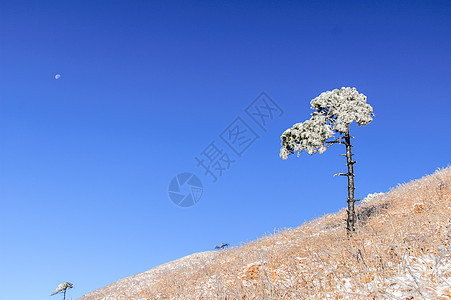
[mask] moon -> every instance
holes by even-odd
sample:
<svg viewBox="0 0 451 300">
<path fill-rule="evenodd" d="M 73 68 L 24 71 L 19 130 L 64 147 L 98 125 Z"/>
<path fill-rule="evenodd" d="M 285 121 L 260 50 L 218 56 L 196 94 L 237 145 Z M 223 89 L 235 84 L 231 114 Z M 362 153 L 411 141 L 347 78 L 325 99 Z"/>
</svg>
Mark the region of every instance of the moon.
<svg viewBox="0 0 451 300">
<path fill-rule="evenodd" d="M 62 76 L 60 74 L 56 74 L 55 77 L 55 79 L 58 79 Z"/>
</svg>

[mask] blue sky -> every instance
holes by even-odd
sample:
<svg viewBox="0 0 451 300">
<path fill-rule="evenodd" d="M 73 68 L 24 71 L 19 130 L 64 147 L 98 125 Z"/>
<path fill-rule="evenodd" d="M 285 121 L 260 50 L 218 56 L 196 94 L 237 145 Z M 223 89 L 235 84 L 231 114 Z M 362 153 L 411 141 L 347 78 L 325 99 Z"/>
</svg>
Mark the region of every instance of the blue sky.
<svg viewBox="0 0 451 300">
<path fill-rule="evenodd" d="M 0 299 L 47 299 L 60 282 L 69 281 L 76 287 L 67 294 L 72 299 L 118 280 L 192 253 L 209 250 L 221 242 L 240 245 L 281 228 L 295 227 L 310 219 L 338 210 L 346 205 L 346 178 L 331 175 L 345 171 L 344 147 L 337 145 L 323 154 L 294 156 L 285 161 L 279 158 L 280 134 L 295 123 L 309 119 L 309 101 L 324 91 L 345 86 L 355 87 L 367 96 L 377 115 L 371 124 L 360 128 L 353 126 L 357 196 L 386 191 L 400 183 L 418 178 L 448 164 L 451 135 L 449 130 L 451 47 L 451 2 L 443 1 L 246 1 L 19 1 L 1 0 L 0 10 Z M 204 189 L 201 201 L 189 208 L 179 208 L 168 198 L 168 185 L 173 176 L 183 172 L 193 172 L 202 181 Z M 260 136 L 239 158 L 221 142 L 220 134 L 239 115 Z M 195 158 L 213 141 L 236 160 L 214 183 L 196 164 Z M 248 118 L 244 110 L 264 90 L 285 113 L 268 122 L 265 132 Z"/>
</svg>

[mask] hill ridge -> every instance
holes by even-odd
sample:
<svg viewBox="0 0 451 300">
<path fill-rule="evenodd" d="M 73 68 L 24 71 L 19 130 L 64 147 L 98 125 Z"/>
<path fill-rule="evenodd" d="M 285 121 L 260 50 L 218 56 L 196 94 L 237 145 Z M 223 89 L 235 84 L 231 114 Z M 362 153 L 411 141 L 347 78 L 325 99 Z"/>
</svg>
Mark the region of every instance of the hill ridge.
<svg viewBox="0 0 451 300">
<path fill-rule="evenodd" d="M 450 252 L 451 228 L 451 166 L 426 176 L 397 186 L 386 193 L 369 195 L 357 208 L 358 218 L 357 233 L 350 238 L 345 235 L 345 209 L 317 218 L 295 228 L 290 228 L 248 243 L 242 246 L 219 251 L 210 251 L 195 253 L 121 280 L 83 296 L 80 300 L 105 299 L 305 299 L 313 297 L 324 299 L 363 299 L 414 299 L 418 297 L 425 299 L 451 299 L 451 256 Z"/>
</svg>

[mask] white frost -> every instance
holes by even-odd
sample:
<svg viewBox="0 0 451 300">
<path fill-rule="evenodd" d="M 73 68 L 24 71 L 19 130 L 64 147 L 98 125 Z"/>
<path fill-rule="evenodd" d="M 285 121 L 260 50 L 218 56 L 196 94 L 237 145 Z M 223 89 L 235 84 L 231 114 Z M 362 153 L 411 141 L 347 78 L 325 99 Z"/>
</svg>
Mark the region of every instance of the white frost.
<svg viewBox="0 0 451 300">
<path fill-rule="evenodd" d="M 379 197 L 385 194 L 381 192 L 379 193 L 375 193 L 371 194 L 371 193 L 366 196 L 361 202 L 361 204 L 366 204 L 373 201 L 374 199 Z"/>
<path fill-rule="evenodd" d="M 366 103 L 367 97 L 359 92 L 354 88 L 346 87 L 321 93 L 320 95 L 311 101 L 311 108 L 315 110 L 310 119 L 302 123 L 297 123 L 283 133 L 281 137 L 282 141 L 282 147 L 280 153 L 280 157 L 285 159 L 291 154 L 295 152 L 299 155 L 304 150 L 311 154 L 318 152 L 323 153 L 327 148 L 327 140 L 332 138 L 335 132 L 342 134 L 346 133 L 351 123 L 355 120 L 359 126 L 366 125 L 372 121 L 374 115 L 372 107 Z"/>
</svg>

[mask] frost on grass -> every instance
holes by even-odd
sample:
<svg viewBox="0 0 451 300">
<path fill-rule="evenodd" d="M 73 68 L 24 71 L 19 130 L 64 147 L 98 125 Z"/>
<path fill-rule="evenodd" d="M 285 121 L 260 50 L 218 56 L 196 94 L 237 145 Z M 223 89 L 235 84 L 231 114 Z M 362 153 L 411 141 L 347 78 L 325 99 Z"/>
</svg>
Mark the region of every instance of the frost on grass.
<svg viewBox="0 0 451 300">
<path fill-rule="evenodd" d="M 299 227 L 282 230 L 235 248 L 192 255 L 123 280 L 85 296 L 81 300 L 108 299 L 238 299 L 244 300 L 294 299 L 451 299 L 451 166 L 419 180 L 401 185 L 357 208 L 366 217 L 365 222 L 358 222 L 358 232 L 351 237 L 343 238 L 344 226 L 330 226 L 340 223 L 346 214 L 345 210 L 310 221 Z M 367 207 L 381 207 L 377 213 L 364 213 Z"/>
<path fill-rule="evenodd" d="M 368 204 L 372 202 L 376 199 L 385 194 L 386 193 L 379 192 L 381 193 L 375 193 L 371 194 L 371 193 L 366 196 L 361 202 L 361 204 Z"/>
</svg>

